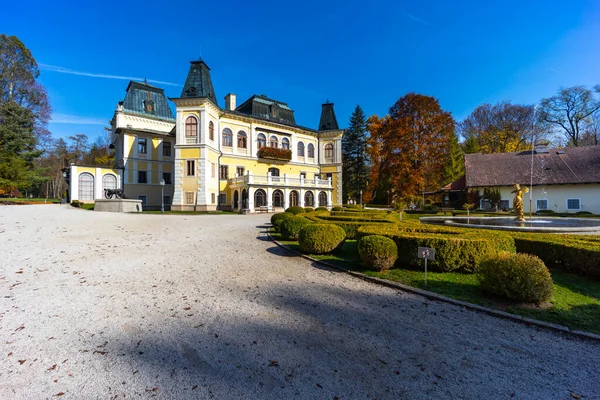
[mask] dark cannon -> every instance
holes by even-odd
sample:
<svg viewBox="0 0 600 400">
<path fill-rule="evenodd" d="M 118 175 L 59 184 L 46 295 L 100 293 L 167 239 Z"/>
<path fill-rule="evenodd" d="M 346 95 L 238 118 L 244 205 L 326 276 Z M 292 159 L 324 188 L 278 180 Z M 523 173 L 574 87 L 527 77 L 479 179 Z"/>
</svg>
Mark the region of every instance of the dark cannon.
<svg viewBox="0 0 600 400">
<path fill-rule="evenodd" d="M 119 199 L 124 199 L 125 197 L 124 193 L 122 189 L 110 189 L 106 188 L 105 190 L 104 188 L 104 197 L 107 199 L 114 199 L 112 198 Z"/>
</svg>

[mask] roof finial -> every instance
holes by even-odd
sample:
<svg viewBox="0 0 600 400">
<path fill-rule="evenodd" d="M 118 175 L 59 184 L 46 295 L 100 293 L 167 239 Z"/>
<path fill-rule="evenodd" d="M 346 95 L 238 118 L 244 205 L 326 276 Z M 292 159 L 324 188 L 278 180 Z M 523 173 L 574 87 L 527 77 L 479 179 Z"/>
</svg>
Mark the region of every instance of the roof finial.
<svg viewBox="0 0 600 400">
<path fill-rule="evenodd" d="M 146 76 L 144 79 L 144 82 L 147 86 L 148 82 Z"/>
</svg>

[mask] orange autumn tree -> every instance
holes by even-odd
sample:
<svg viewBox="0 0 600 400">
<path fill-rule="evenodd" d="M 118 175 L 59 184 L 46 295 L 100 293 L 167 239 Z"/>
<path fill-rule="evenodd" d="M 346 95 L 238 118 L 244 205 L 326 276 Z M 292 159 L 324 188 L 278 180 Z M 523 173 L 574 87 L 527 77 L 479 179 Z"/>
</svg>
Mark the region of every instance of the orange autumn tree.
<svg viewBox="0 0 600 400">
<path fill-rule="evenodd" d="M 455 131 L 455 123 L 450 113 L 441 108 L 436 98 L 414 93 L 409 93 L 398 100 L 389 110 L 389 114 L 382 118 L 371 116 L 367 122 L 370 134 L 367 150 L 372 163 L 370 181 L 367 196 L 377 203 L 387 203 L 388 195 L 391 200 L 419 195 L 423 191 L 436 191 L 442 186 L 442 173 L 449 141 Z"/>
</svg>

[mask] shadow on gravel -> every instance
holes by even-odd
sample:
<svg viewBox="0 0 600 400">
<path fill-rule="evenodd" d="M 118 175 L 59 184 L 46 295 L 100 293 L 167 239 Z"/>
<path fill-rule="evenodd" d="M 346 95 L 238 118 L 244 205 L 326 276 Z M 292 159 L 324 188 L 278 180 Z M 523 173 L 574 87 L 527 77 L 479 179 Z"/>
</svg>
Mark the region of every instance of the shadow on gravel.
<svg viewBox="0 0 600 400">
<path fill-rule="evenodd" d="M 264 225 L 259 225 L 255 227 L 261 229 L 266 229 L 267 231 L 273 226 L 270 224 L 262 224 Z"/>
<path fill-rule="evenodd" d="M 122 346 L 111 350 L 123 356 L 135 377 L 122 376 L 123 380 L 142 379 L 161 393 L 179 398 L 305 398 L 309 399 L 398 398 L 424 399 L 429 398 L 480 398 L 482 393 L 495 393 L 500 398 L 520 397 L 543 398 L 567 395 L 565 387 L 587 396 L 595 394 L 592 383 L 598 380 L 594 368 L 579 368 L 577 356 L 557 351 L 555 346 L 549 346 L 549 341 L 562 342 L 563 337 L 545 332 L 546 340 L 535 340 L 540 332 L 503 320 L 487 317 L 458 308 L 397 293 L 354 289 L 332 285 L 283 283 L 261 287 L 238 286 L 232 280 L 225 285 L 231 294 L 230 301 L 255 303 L 243 312 L 231 308 L 228 312 L 191 310 L 186 317 L 170 318 L 162 331 L 117 337 Z M 590 362 L 600 362 L 597 344 L 580 344 L 589 347 Z M 564 374 L 558 380 L 553 365 L 560 365 Z M 178 389 L 176 394 L 160 389 L 174 386 Z M 509 385 L 504 374 L 512 377 Z"/>
<path fill-rule="evenodd" d="M 292 258 L 295 257 L 301 257 L 298 255 L 290 251 L 285 249 L 278 246 L 274 246 L 267 249 L 266 251 L 271 254 L 279 256 L 288 257 Z"/>
</svg>

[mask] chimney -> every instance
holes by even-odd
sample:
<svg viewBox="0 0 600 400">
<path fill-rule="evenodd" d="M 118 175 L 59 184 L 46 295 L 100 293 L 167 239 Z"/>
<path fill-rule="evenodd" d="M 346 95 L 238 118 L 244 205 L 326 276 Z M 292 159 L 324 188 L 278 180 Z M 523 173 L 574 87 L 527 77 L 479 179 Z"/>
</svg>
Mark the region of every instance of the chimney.
<svg viewBox="0 0 600 400">
<path fill-rule="evenodd" d="M 232 93 L 229 93 L 229 94 L 225 96 L 225 109 L 229 111 L 232 111 L 236 109 L 236 95 Z"/>
</svg>

